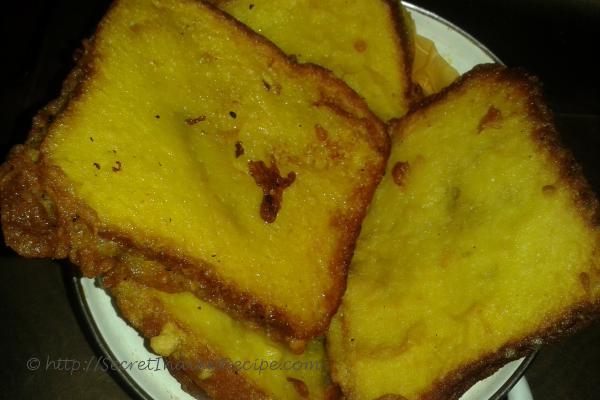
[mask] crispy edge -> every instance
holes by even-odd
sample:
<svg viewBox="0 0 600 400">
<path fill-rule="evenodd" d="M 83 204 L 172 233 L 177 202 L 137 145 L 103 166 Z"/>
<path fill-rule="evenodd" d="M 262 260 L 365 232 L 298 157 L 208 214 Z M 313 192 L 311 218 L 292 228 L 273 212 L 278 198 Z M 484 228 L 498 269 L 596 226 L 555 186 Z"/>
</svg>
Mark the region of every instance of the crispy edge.
<svg viewBox="0 0 600 400">
<path fill-rule="evenodd" d="M 599 203 L 570 151 L 562 147 L 559 134 L 554 125 L 552 112 L 545 103 L 539 79 L 519 69 L 508 69 L 497 64 L 483 64 L 477 66 L 442 91 L 420 101 L 406 117 L 392 122 L 389 128 L 390 136 L 401 136 L 404 129 L 414 117 L 426 112 L 429 107 L 447 101 L 449 94 L 462 89 L 475 80 L 490 80 L 508 82 L 518 87 L 529 100 L 527 112 L 531 119 L 537 122 L 537 128 L 532 134 L 531 138 L 550 163 L 556 166 L 562 181 L 571 189 L 573 205 L 581 219 L 593 230 L 598 242 L 593 256 L 600 257 L 600 210 Z M 556 318 L 520 340 L 508 343 L 495 352 L 491 352 L 475 362 L 459 367 L 435 383 L 429 391 L 421 396 L 421 400 L 440 400 L 457 399 L 476 383 L 492 374 L 508 362 L 529 355 L 542 345 L 556 342 L 584 328 L 600 317 L 600 297 L 590 301 L 572 305 Z"/>
<path fill-rule="evenodd" d="M 48 127 L 66 106 L 71 99 L 79 95 L 81 81 L 90 73 L 88 59 L 91 40 L 84 40 L 82 49 L 75 52 L 76 65 L 64 81 L 59 96 L 44 107 L 34 116 L 31 130 L 25 143 L 14 146 L 10 151 L 5 162 L 0 167 L 0 208 L 2 227 L 6 244 L 25 257 L 38 258 L 65 258 L 67 253 L 55 209 L 42 185 L 41 168 L 39 160 L 39 149 L 44 139 Z"/>
<path fill-rule="evenodd" d="M 382 0 L 389 7 L 390 18 L 394 27 L 397 39 L 396 44 L 398 51 L 402 58 L 403 63 L 402 67 L 406 87 L 403 95 L 406 108 L 406 113 L 410 111 L 420 96 L 418 85 L 415 85 L 412 79 L 412 72 L 414 61 L 414 51 L 415 46 L 414 42 L 413 31 L 410 25 L 411 21 L 411 17 L 408 11 L 400 0 Z"/>
<path fill-rule="evenodd" d="M 37 114 L 26 144 L 15 147 L 0 171 L 0 199 L 3 229 L 7 244 L 26 257 L 68 258 L 74 263 L 80 266 L 84 275 L 90 277 L 101 275 L 113 269 L 119 257 L 104 255 L 97 247 L 101 239 L 116 242 L 120 250 L 129 249 L 181 271 L 188 281 L 196 281 L 200 284 L 193 293 L 235 316 L 266 326 L 273 338 L 290 342 L 304 341 L 323 333 L 340 303 L 345 287 L 345 277 L 362 221 L 375 189 L 383 175 L 390 145 L 383 123 L 369 110 L 364 102 L 354 91 L 328 71 L 314 64 L 298 64 L 265 38 L 258 35 L 236 20 L 213 6 L 195 1 L 189 2 L 204 7 L 225 23 L 232 24 L 235 30 L 301 76 L 310 76 L 322 83 L 321 100 L 318 104 L 364 128 L 367 142 L 380 157 L 380 163 L 366 168 L 364 181 L 370 184 L 358 187 L 354 194 L 354 206 L 347 215 L 339 215 L 334 224 L 343 234 L 330 265 L 331 288 L 325 295 L 326 306 L 321 319 L 309 324 L 291 317 L 279 308 L 263 304 L 250 293 L 241 291 L 233 285 L 220 280 L 214 272 L 214 267 L 207 262 L 190 260 L 164 245 L 158 250 L 133 244 L 124 233 L 109 229 L 101 225 L 94 211 L 74 198 L 66 177 L 58 167 L 49 165 L 42 155 L 41 159 L 32 159 L 31 152 L 39 156 L 42 143 L 56 116 L 63 112 L 70 102 L 78 99 L 82 85 L 94 75 L 92 64 L 96 57 L 93 39 L 84 43 L 84 49 L 79 61 L 64 83 L 60 96 Z M 112 9 L 118 5 L 116 0 L 100 23 L 95 35 L 101 30 Z M 173 286 L 156 281 L 158 289 L 174 290 Z M 45 215 L 40 209 L 48 210 Z"/>
</svg>

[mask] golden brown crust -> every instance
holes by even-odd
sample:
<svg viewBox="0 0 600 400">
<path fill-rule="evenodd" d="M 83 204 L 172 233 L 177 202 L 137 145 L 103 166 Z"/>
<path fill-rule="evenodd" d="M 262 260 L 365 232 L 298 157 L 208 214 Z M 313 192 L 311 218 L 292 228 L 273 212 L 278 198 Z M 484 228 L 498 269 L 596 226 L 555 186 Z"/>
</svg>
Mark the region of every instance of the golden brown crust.
<svg viewBox="0 0 600 400">
<path fill-rule="evenodd" d="M 445 101 L 450 93 L 458 91 L 475 79 L 509 82 L 529 98 L 529 119 L 536 122 L 538 128 L 534 133 L 532 138 L 538 145 L 540 151 L 559 169 L 561 178 L 571 189 L 572 199 L 580 217 L 584 221 L 592 228 L 598 230 L 600 224 L 599 203 L 570 152 L 561 146 L 559 136 L 554 126 L 552 113 L 545 103 L 538 79 L 518 69 L 509 69 L 496 64 L 486 64 L 477 66 L 444 90 L 421 101 L 417 107 L 404 118 L 393 122 L 390 127 L 390 135 L 401 135 L 405 124 L 416 114 L 424 113 L 427 108 Z M 600 299 L 594 299 L 584 303 L 575 305 L 556 319 L 539 328 L 539 330 L 518 341 L 507 344 L 497 351 L 489 354 L 475 362 L 457 369 L 435 383 L 429 392 L 420 397 L 424 400 L 442 400 L 457 399 L 474 384 L 490 375 L 508 362 L 529 355 L 543 344 L 553 342 L 576 332 L 600 317 Z M 600 235 L 599 233 L 595 254 L 600 255 Z"/>
<path fill-rule="evenodd" d="M 49 165 L 43 155 L 39 156 L 42 142 L 56 115 L 60 114 L 71 100 L 77 97 L 82 83 L 92 75 L 91 62 L 94 58 L 94 43 L 85 46 L 82 57 L 65 82 L 60 97 L 45 108 L 35 117 L 33 126 L 26 144 L 15 148 L 0 172 L 0 200 L 3 228 L 8 245 L 27 257 L 68 258 L 82 269 L 83 275 L 91 277 L 110 273 L 106 282 L 110 284 L 128 276 L 129 272 L 115 267 L 123 264 L 123 254 L 136 253 L 169 266 L 174 275 L 166 274 L 150 282 L 160 290 L 192 290 L 196 295 L 241 318 L 263 325 L 274 338 L 301 341 L 314 337 L 325 331 L 340 301 L 345 285 L 346 272 L 362 220 L 375 188 L 383 174 L 389 149 L 389 139 L 382 124 L 366 106 L 363 100 L 350 88 L 321 67 L 310 64 L 297 64 L 271 43 L 228 15 L 209 5 L 204 5 L 227 23 L 233 23 L 241 33 L 275 58 L 281 58 L 286 65 L 300 74 L 315 76 L 323 82 L 321 97 L 327 101 L 323 104 L 366 129 L 366 138 L 374 150 L 381 155 L 381 163 L 365 171 L 371 183 L 356 191 L 353 208 L 337 218 L 342 235 L 337 252 L 330 264 L 332 287 L 325 297 L 326 304 L 323 318 L 310 324 L 296 320 L 279 308 L 263 304 L 250 293 L 244 292 L 220 279 L 209 262 L 189 259 L 168 247 L 152 248 L 134 244 L 125 234 L 103 227 L 94 212 L 74 199 L 68 181 L 57 167 Z"/>
<path fill-rule="evenodd" d="M 82 81 L 89 72 L 89 55 L 90 41 L 84 40 L 82 49 L 75 52 L 77 64 L 64 81 L 59 97 L 40 110 L 34 117 L 31 129 L 25 144 L 15 146 L 10 152 L 5 163 L 0 166 L 0 210 L 3 231 L 6 243 L 21 255 L 34 258 L 42 257 L 63 258 L 68 254 L 61 233 L 60 222 L 57 217 L 57 210 L 44 187 L 42 178 L 43 168 L 39 160 L 40 154 L 39 150 L 48 129 L 58 114 L 63 111 L 71 99 L 78 96 Z"/>
<path fill-rule="evenodd" d="M 403 76 L 406 78 L 406 87 L 404 97 L 410 107 L 419 96 L 419 90 L 418 85 L 415 85 L 412 80 L 412 72 L 414 60 L 414 44 L 411 29 L 407 20 L 410 16 L 399 0 L 384 0 L 390 11 L 390 17 L 396 31 L 397 43 L 398 52 L 402 55 L 404 63 L 402 66 L 404 70 Z"/>
<path fill-rule="evenodd" d="M 45 208 L 42 200 L 45 195 L 40 187 L 39 176 L 36 166 L 32 164 L 30 168 L 19 170 L 12 164 L 5 164 L 2 187 L 7 189 L 2 191 L 0 199 L 0 206 L 2 210 L 1 219 L 6 243 L 21 255 L 28 257 L 53 257 L 58 246 L 57 224 L 51 209 Z M 13 149 L 10 156 L 11 160 L 24 159 L 21 164 L 26 163 L 27 154 L 25 146 L 18 146 Z"/>
</svg>

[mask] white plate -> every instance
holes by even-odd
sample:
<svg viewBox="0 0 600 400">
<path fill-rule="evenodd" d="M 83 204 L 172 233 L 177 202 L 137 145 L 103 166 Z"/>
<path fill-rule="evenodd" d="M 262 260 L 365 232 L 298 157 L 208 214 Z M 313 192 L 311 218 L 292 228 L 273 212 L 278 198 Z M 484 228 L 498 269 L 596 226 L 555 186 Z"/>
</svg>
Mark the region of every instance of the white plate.
<svg viewBox="0 0 600 400">
<path fill-rule="evenodd" d="M 182 390 L 179 383 L 164 369 L 157 371 L 135 366 L 130 363 L 146 360 L 156 360 L 157 356 L 146 349 L 143 338 L 118 316 L 110 297 L 90 279 L 83 278 L 75 280 L 75 285 L 83 310 L 95 336 L 106 356 L 116 364 L 123 366 L 117 370 L 129 386 L 144 399 L 194 400 Z M 418 33 L 434 41 L 440 53 L 458 72 L 463 73 L 480 63 L 500 62 L 492 53 L 472 37 L 457 27 L 434 14 L 410 4 L 404 3 L 414 18 Z M 460 400 L 498 399 L 508 392 L 521 376 L 533 357 L 510 362 L 490 377 L 474 385 Z"/>
</svg>

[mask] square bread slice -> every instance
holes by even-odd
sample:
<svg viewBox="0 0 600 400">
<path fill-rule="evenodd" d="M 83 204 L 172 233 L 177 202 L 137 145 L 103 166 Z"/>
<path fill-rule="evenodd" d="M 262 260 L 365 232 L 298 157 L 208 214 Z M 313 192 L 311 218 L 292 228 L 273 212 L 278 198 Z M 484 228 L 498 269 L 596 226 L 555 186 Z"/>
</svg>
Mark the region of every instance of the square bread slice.
<svg viewBox="0 0 600 400">
<path fill-rule="evenodd" d="M 157 368 L 167 368 L 179 381 L 186 392 L 199 397 L 204 393 L 217 400 L 263 399 L 299 400 L 304 399 L 333 399 L 337 392 L 329 377 L 324 345 L 322 338 L 309 341 L 305 353 L 297 355 L 286 346 L 270 339 L 259 329 L 252 329 L 206 302 L 200 300 L 190 292 L 169 293 L 144 286 L 129 279 L 118 284 L 110 290 L 123 317 L 147 339 L 151 349 L 162 357 L 162 361 L 155 363 Z"/>
<path fill-rule="evenodd" d="M 38 114 L 26 145 L 16 147 L 2 169 L 0 185 L 2 224 L 7 244 L 26 257 L 70 258 L 88 277 L 110 275 L 115 265 L 137 255 L 166 264 L 166 279 L 152 279 L 158 289 L 189 290 L 239 318 L 259 323 L 275 334 L 289 339 L 309 339 L 325 331 L 345 289 L 346 270 L 365 211 L 384 170 L 389 146 L 384 126 L 350 88 L 321 67 L 297 64 L 273 45 L 213 6 L 190 0 L 117 0 L 103 19 L 75 69 L 65 83 L 61 96 Z"/>
<path fill-rule="evenodd" d="M 492 64 L 475 68 L 442 93 L 431 98 L 391 127 L 392 150 L 385 177 L 377 190 L 361 232 L 349 272 L 347 290 L 327 336 L 334 380 L 338 382 L 348 399 L 456 399 L 473 384 L 507 362 L 527 354 L 541 344 L 582 327 L 600 313 L 600 234 L 597 202 L 569 153 L 560 147 L 549 110 L 544 103 L 536 78 Z"/>
<path fill-rule="evenodd" d="M 399 0 L 325 0 L 321 1 L 307 0 L 211 0 L 211 2 L 271 41 L 288 54 L 292 55 L 302 62 L 311 62 L 329 69 L 363 97 L 373 112 L 385 121 L 405 115 L 413 101 L 413 90 L 411 78 L 414 50 L 414 24 L 409 14 Z"/>
</svg>

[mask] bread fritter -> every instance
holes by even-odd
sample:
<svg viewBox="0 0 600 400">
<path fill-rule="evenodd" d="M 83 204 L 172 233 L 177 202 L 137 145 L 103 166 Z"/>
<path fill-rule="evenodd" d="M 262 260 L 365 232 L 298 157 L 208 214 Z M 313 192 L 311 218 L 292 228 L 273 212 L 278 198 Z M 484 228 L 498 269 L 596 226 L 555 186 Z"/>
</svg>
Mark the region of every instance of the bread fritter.
<svg viewBox="0 0 600 400">
<path fill-rule="evenodd" d="M 255 399 L 328 399 L 336 393 L 329 379 L 327 362 L 322 340 L 316 339 L 310 342 L 305 352 L 301 355 L 294 354 L 285 346 L 271 340 L 257 329 L 250 328 L 188 292 L 169 293 L 146 287 L 133 281 L 123 281 L 111 289 L 118 308 L 126 319 L 148 339 L 149 348 L 164 357 L 166 367 L 180 380 L 185 390 L 192 394 L 198 394 L 202 389 L 213 398 L 224 400 Z"/>
<path fill-rule="evenodd" d="M 363 215 L 384 169 L 389 142 L 382 124 L 368 109 L 365 103 L 345 84 L 317 66 L 296 64 L 269 42 L 210 5 L 190 0 L 117 0 L 101 23 L 78 66 L 67 81 L 61 97 L 37 115 L 28 143 L 15 147 L 2 171 L 1 191 L 2 223 L 7 243 L 24 256 L 70 258 L 89 277 L 107 274 L 130 253 L 158 261 L 179 277 L 178 281 L 200 297 L 241 318 L 259 323 L 287 338 L 309 339 L 325 331 L 345 287 L 345 275 Z M 154 279 L 159 290 L 164 282 Z"/>
<path fill-rule="evenodd" d="M 413 95 L 411 76 L 414 49 L 411 18 L 399 1 L 392 0 L 358 1 L 330 0 L 319 1 L 309 0 L 210 0 L 217 6 L 273 42 L 288 54 L 292 55 L 302 62 L 311 62 L 328 68 L 364 98 L 372 110 L 382 119 L 386 121 L 394 117 L 401 117 L 407 112 L 411 104 Z"/>
<path fill-rule="evenodd" d="M 598 204 L 568 152 L 559 146 L 551 116 L 543 101 L 536 79 L 523 73 L 488 64 L 477 68 L 391 127 L 392 149 L 385 177 L 375 195 L 359 239 L 349 273 L 347 290 L 327 336 L 334 380 L 340 384 L 348 399 L 398 398 L 403 399 L 457 399 L 470 386 L 510 360 L 521 357 L 540 344 L 580 328 L 600 313 L 600 238 Z"/>
</svg>

